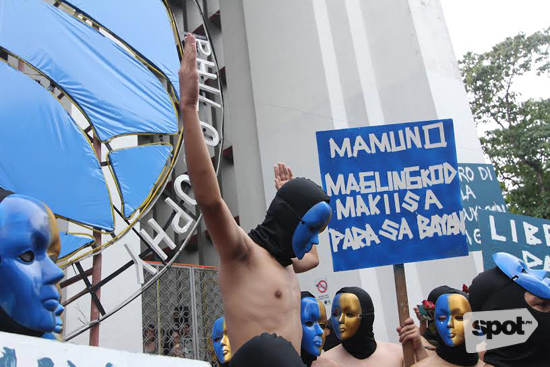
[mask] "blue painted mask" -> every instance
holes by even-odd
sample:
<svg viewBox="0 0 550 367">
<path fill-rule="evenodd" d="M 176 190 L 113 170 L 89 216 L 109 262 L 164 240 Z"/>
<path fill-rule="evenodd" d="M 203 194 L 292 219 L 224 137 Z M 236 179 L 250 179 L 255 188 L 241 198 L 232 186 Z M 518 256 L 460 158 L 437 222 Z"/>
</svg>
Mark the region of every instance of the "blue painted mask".
<svg viewBox="0 0 550 367">
<path fill-rule="evenodd" d="M 55 285 L 63 278 L 63 272 L 49 257 L 47 252 L 50 247 L 59 247 L 59 236 L 55 218 L 50 210 L 42 203 L 32 198 L 20 195 L 9 195 L 0 204 L 0 308 L 15 324 L 30 330 L 42 332 L 53 332 L 56 328 L 56 317 L 55 312 L 59 306 L 59 293 Z"/>
<path fill-rule="evenodd" d="M 436 328 L 441 338 L 447 346 L 453 347 L 463 344 L 465 340 L 464 329 L 464 324 L 463 317 L 466 312 L 471 312 L 471 308 L 469 302 L 463 295 L 454 293 L 456 294 L 444 294 L 439 297 L 436 303 L 435 312 L 435 320 Z"/>
<path fill-rule="evenodd" d="M 548 272 L 544 270 L 535 270 L 529 269 L 525 262 L 518 258 L 510 254 L 502 252 L 493 254 L 493 259 L 498 268 L 519 285 L 526 290 L 536 296 L 545 299 L 550 299 L 550 278 L 547 278 Z"/>
<path fill-rule="evenodd" d="M 303 335 L 301 347 L 310 354 L 316 356 L 320 356 L 325 340 L 325 334 L 324 330 L 327 322 L 326 311 L 324 305 L 312 297 L 306 297 L 301 299 L 301 319 Z"/>
<path fill-rule="evenodd" d="M 232 356 L 229 343 L 225 321 L 225 317 L 220 317 L 215 321 L 212 332 L 212 340 L 215 353 L 220 363 L 229 363 Z"/>
<path fill-rule="evenodd" d="M 298 259 L 302 259 L 311 249 L 313 245 L 317 245 L 319 242 L 319 234 L 327 227 L 332 215 L 332 211 L 328 203 L 323 201 L 316 204 L 304 214 L 294 232 L 292 240 L 292 245 L 294 253 Z"/>
</svg>

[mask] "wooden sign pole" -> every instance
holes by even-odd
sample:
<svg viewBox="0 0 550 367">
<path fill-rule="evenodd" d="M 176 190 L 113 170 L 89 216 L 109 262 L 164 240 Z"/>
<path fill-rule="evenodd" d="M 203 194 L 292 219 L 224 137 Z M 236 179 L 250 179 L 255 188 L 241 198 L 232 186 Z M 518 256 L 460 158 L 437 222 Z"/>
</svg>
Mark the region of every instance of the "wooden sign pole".
<svg viewBox="0 0 550 367">
<path fill-rule="evenodd" d="M 407 291 L 405 273 L 404 264 L 393 265 L 394 273 L 394 277 L 396 292 L 400 325 L 403 325 L 406 319 L 410 317 L 409 312 Z M 402 345 L 403 350 L 404 362 L 405 367 L 411 367 L 415 362 L 415 354 L 412 342 L 408 342 Z"/>
</svg>

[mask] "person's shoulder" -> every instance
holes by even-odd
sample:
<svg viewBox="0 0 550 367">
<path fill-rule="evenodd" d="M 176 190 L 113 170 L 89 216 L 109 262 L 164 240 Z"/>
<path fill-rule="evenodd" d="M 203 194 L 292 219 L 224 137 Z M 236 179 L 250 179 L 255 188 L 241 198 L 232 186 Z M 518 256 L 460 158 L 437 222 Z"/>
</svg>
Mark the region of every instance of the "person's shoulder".
<svg viewBox="0 0 550 367">
<path fill-rule="evenodd" d="M 400 344 L 385 342 L 378 342 L 377 340 L 377 350 L 390 352 L 393 353 L 399 352 L 402 353 L 402 347 Z"/>
<path fill-rule="evenodd" d="M 312 365 L 312 367 L 340 367 L 336 362 L 330 359 L 326 358 L 318 358 Z"/>
<path fill-rule="evenodd" d="M 438 366 L 439 364 L 437 363 L 439 358 L 436 357 L 438 356 L 431 356 L 429 357 L 424 359 L 418 362 L 413 365 L 415 367 L 421 367 L 434 366 Z"/>
<path fill-rule="evenodd" d="M 342 353 L 343 348 L 341 344 L 340 344 L 336 346 L 327 351 L 323 352 L 320 357 L 321 358 L 325 358 L 325 357 L 329 359 L 332 357 L 330 356 L 336 356 Z"/>
</svg>

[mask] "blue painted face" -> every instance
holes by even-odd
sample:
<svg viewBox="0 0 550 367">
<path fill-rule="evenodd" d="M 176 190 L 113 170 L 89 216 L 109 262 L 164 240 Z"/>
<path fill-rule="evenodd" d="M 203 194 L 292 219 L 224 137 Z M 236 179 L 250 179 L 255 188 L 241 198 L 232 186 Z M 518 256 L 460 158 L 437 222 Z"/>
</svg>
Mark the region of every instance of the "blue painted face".
<svg viewBox="0 0 550 367">
<path fill-rule="evenodd" d="M 320 356 L 324 344 L 325 338 L 324 330 L 327 322 L 326 311 L 323 305 L 318 302 L 315 298 L 310 297 L 306 297 L 301 300 L 301 319 L 303 335 L 301 347 L 310 354 L 317 356 Z"/>
<path fill-rule="evenodd" d="M 463 344 L 465 340 L 464 329 L 464 323 L 463 318 L 464 314 L 471 311 L 470 305 L 467 299 L 461 294 L 444 294 L 437 299 L 435 310 L 435 324 L 438 332 L 445 344 L 452 347 Z"/>
<path fill-rule="evenodd" d="M 212 332 L 212 340 L 215 353 L 220 363 L 229 363 L 232 357 L 230 348 L 229 341 L 227 334 L 227 330 L 225 324 L 225 317 L 220 317 L 215 321 Z"/>
<path fill-rule="evenodd" d="M 56 327 L 56 317 L 55 312 L 59 306 L 59 293 L 55 285 L 63 278 L 63 272 L 50 258 L 47 253 L 48 248 L 58 246 L 59 236 L 54 216 L 44 204 L 32 198 L 20 195 L 10 195 L 0 203 L 0 306 L 9 317 L 18 324 L 32 330 L 47 332 L 53 332 Z"/>
<path fill-rule="evenodd" d="M 292 240 L 292 245 L 294 253 L 298 259 L 302 259 L 306 253 L 310 251 L 313 245 L 317 245 L 319 243 L 319 239 L 318 235 L 325 229 L 332 216 L 332 211 L 328 203 L 323 201 L 318 203 L 306 212 L 294 232 Z"/>
</svg>

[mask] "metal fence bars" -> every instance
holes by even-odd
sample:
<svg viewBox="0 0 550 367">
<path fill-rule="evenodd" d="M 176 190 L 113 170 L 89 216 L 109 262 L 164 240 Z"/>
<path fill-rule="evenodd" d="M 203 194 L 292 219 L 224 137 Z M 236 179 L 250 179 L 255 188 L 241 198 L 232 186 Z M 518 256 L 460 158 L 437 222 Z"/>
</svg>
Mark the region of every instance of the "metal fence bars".
<svg viewBox="0 0 550 367">
<path fill-rule="evenodd" d="M 211 333 L 214 321 L 223 315 L 223 303 L 217 279 L 218 273 L 217 268 L 181 265 L 174 264 L 157 282 L 146 290 L 142 295 L 143 331 L 143 352 L 148 353 L 201 360 L 210 362 L 213 366 L 217 366 L 217 360 L 212 346 Z M 144 280 L 148 281 L 152 276 L 146 272 Z"/>
</svg>

